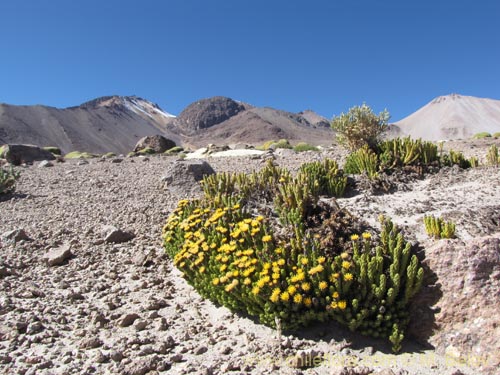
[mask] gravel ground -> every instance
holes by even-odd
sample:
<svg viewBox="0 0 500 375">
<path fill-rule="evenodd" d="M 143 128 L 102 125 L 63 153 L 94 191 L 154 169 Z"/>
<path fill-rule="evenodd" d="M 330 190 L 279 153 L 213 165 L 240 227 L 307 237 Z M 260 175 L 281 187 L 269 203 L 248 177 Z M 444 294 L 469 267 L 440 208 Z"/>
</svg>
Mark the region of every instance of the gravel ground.
<svg viewBox="0 0 500 375">
<path fill-rule="evenodd" d="M 403 354 L 393 356 L 386 344 L 351 334 L 334 325 L 313 326 L 293 335 L 282 334 L 203 300 L 180 276 L 163 253 L 161 241 L 161 228 L 169 213 L 186 194 L 182 189 L 169 191 L 162 188 L 161 179 L 174 157 L 125 158 L 121 163 L 92 160 L 80 166 L 77 160 L 57 164 L 49 168 L 23 167 L 15 195 L 0 198 L 0 234 L 21 228 L 29 238 L 13 243 L 4 239 L 0 244 L 0 372 L 7 374 L 205 374 L 370 374 L 475 374 L 473 370 L 408 341 Z M 361 195 L 340 201 L 361 215 L 367 210 L 392 212 L 404 223 L 405 218 L 396 210 L 414 197 L 410 190 L 394 199 Z M 248 158 L 215 158 L 208 161 L 216 171 L 235 170 L 248 172 L 263 165 L 263 160 Z M 288 358 L 319 352 L 325 354 L 327 360 L 314 368 L 296 369 Z M 312 153 L 290 154 L 276 159 L 280 165 L 296 169 L 301 162 L 332 155 Z M 111 225 L 125 232 L 116 234 L 124 240 L 130 232 L 135 238 L 119 243 L 109 242 L 106 237 Z M 479 179 L 487 173 L 478 169 L 459 176 L 463 184 Z M 58 252 L 65 253 L 59 265 L 47 265 L 47 254 Z M 483 206 L 491 206 L 500 199 L 497 187 L 493 195 L 483 199 Z M 434 186 L 431 178 L 408 185 L 420 188 Z M 372 200 L 368 206 L 362 203 L 364 198 Z M 448 187 L 443 184 L 440 188 L 445 195 Z"/>
</svg>

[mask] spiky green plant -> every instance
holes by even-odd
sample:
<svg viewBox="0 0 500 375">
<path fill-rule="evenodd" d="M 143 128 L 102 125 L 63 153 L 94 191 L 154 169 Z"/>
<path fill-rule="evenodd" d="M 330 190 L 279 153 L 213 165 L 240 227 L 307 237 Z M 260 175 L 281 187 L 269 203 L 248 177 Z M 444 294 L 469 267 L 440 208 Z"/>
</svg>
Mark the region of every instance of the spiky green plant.
<svg viewBox="0 0 500 375">
<path fill-rule="evenodd" d="M 427 234 L 432 237 L 438 239 L 449 239 L 455 237 L 455 233 L 456 225 L 452 221 L 446 222 L 441 218 L 430 215 L 431 216 L 424 216 L 424 223 Z"/>
<path fill-rule="evenodd" d="M 488 132 L 479 132 L 481 133 L 477 133 L 472 137 L 475 139 L 479 139 L 490 138 L 493 136 Z"/>
<path fill-rule="evenodd" d="M 14 191 L 15 189 L 15 183 L 18 178 L 19 178 L 20 174 L 11 167 L 9 169 L 5 169 L 2 167 L 0 167 L 0 195 L 10 193 Z"/>
<path fill-rule="evenodd" d="M 492 145 L 488 150 L 486 158 L 487 164 L 492 166 L 496 166 L 500 165 L 500 157 L 498 149 L 496 145 Z"/>
<path fill-rule="evenodd" d="M 298 178 L 304 180 L 312 191 L 313 194 L 320 195 L 328 195 L 336 197 L 341 197 L 344 195 L 347 183 L 347 178 L 339 168 L 335 160 L 326 159 L 321 162 L 304 163 L 300 168 Z"/>
<path fill-rule="evenodd" d="M 356 151 L 352 153 L 347 157 L 344 167 L 344 171 L 349 174 L 360 174 L 365 173 L 371 179 L 378 177 L 378 155 L 367 146 L 363 146 L 363 147 Z"/>
<path fill-rule="evenodd" d="M 414 140 L 409 137 L 397 138 L 385 141 L 380 143 L 377 148 L 377 152 L 380 156 L 381 169 L 392 169 L 397 167 L 410 166 L 427 166 L 438 161 L 438 146 L 430 142 L 419 139 Z"/>
</svg>

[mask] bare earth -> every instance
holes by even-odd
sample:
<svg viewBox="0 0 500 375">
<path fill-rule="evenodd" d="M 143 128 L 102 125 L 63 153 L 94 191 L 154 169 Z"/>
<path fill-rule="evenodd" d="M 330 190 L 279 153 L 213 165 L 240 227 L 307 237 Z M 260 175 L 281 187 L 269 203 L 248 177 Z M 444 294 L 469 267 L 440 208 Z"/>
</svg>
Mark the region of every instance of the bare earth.
<svg viewBox="0 0 500 375">
<path fill-rule="evenodd" d="M 0 243 L 0 269 L 11 270 L 0 275 L 0 374 L 222 374 L 370 374 L 478 374 L 477 369 L 407 339 L 403 354 L 393 355 L 386 343 L 351 334 L 333 324 L 312 326 L 292 335 L 284 332 L 281 339 L 277 332 L 202 299 L 180 276 L 163 253 L 160 231 L 169 213 L 185 195 L 184 191 L 162 189 L 161 177 L 175 158 L 169 157 L 123 159 L 121 163 L 92 160 L 86 165 L 77 165 L 77 161 L 59 163 L 50 169 L 33 166 L 22 169 L 15 196 L 0 199 L 0 234 L 19 228 L 23 228 L 31 240 L 15 244 Z M 433 242 L 426 238 L 421 220 L 424 213 L 441 214 L 457 221 L 458 237 L 464 240 L 493 232 L 478 219 L 492 210 L 500 210 L 500 169 L 481 168 L 464 171 L 451 168 L 421 180 L 410 181 L 400 190 L 390 195 L 361 194 L 338 200 L 340 204 L 375 225 L 379 213 L 386 214 L 403 226 L 410 239 L 419 240 L 424 247 Z M 249 171 L 263 167 L 263 160 L 246 157 L 208 159 L 215 171 Z M 311 349 L 324 353 L 326 361 L 315 367 L 300 370 L 292 367 L 287 359 L 296 355 L 298 351 Z M 324 152 L 277 156 L 276 163 L 295 169 L 303 162 L 326 157 L 341 158 L 335 153 Z M 102 231 L 106 224 L 135 233 L 135 239 L 120 244 L 106 243 Z M 49 250 L 69 244 L 73 257 L 62 265 L 50 267 L 42 258 Z"/>
</svg>

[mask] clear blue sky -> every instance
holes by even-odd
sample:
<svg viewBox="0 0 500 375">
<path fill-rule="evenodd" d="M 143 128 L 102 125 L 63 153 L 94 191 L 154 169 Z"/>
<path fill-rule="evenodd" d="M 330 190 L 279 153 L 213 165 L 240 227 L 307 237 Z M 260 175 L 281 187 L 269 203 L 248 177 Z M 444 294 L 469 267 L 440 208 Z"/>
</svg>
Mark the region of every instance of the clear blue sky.
<svg viewBox="0 0 500 375">
<path fill-rule="evenodd" d="M 390 0 L 311 0 L 307 1 L 279 0 L 137 0 L 15 0 L 2 2 L 0 12 L 0 102 L 14 104 L 44 104 L 59 107 L 72 106 L 103 95 L 137 95 L 157 103 L 166 111 L 176 114 L 196 99 L 218 95 L 227 96 L 259 106 L 269 106 L 294 112 L 309 108 L 329 118 L 365 101 L 377 111 L 387 108 L 396 122 L 437 96 L 453 93 L 500 99 L 500 0 L 432 0 L 412 1 Z"/>
</svg>

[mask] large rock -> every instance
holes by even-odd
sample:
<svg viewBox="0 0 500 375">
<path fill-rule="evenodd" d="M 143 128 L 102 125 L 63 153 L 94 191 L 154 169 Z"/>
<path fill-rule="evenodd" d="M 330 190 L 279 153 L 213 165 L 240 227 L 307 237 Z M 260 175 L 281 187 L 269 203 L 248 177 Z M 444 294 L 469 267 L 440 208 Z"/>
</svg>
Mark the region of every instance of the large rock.
<svg viewBox="0 0 500 375">
<path fill-rule="evenodd" d="M 137 152 L 146 148 L 149 148 L 153 150 L 157 153 L 162 153 L 176 146 L 175 142 L 164 137 L 160 135 L 156 135 L 152 136 L 147 136 L 140 139 L 137 143 L 134 149 L 134 152 Z"/>
<path fill-rule="evenodd" d="M 183 129 L 191 132 L 210 127 L 223 122 L 236 115 L 240 112 L 245 110 L 247 108 L 243 104 L 226 97 L 217 96 L 215 97 L 199 100 L 191 104 L 182 111 L 175 121 L 175 124 Z"/>
<path fill-rule="evenodd" d="M 71 251 L 71 247 L 69 244 L 65 244 L 59 247 L 52 248 L 44 255 L 44 259 L 49 266 L 58 266 L 62 265 L 69 259 L 73 256 Z"/>
<path fill-rule="evenodd" d="M 421 341 L 426 341 L 435 347 L 440 352 L 473 366 L 479 366 L 483 373 L 491 372 L 500 365 L 500 315 L 498 311 L 500 304 L 500 233 L 493 236 L 472 239 L 464 242 L 460 240 L 441 240 L 426 249 L 424 264 L 429 270 L 426 277 L 427 284 L 412 303 L 412 324 L 410 328 L 410 334 Z M 431 310 L 425 307 L 431 305 Z"/>
<path fill-rule="evenodd" d="M 8 161 L 14 165 L 19 165 L 25 163 L 31 163 L 35 161 L 49 160 L 53 160 L 56 158 L 52 153 L 34 145 L 11 144 L 3 146 L 3 157 Z"/>
<path fill-rule="evenodd" d="M 199 183 L 206 175 L 210 175 L 216 173 L 207 161 L 197 160 L 185 160 L 171 164 L 165 175 L 161 179 L 164 189 L 174 189 L 181 190 L 185 193 L 190 194 L 196 194 L 201 192 Z"/>
</svg>

